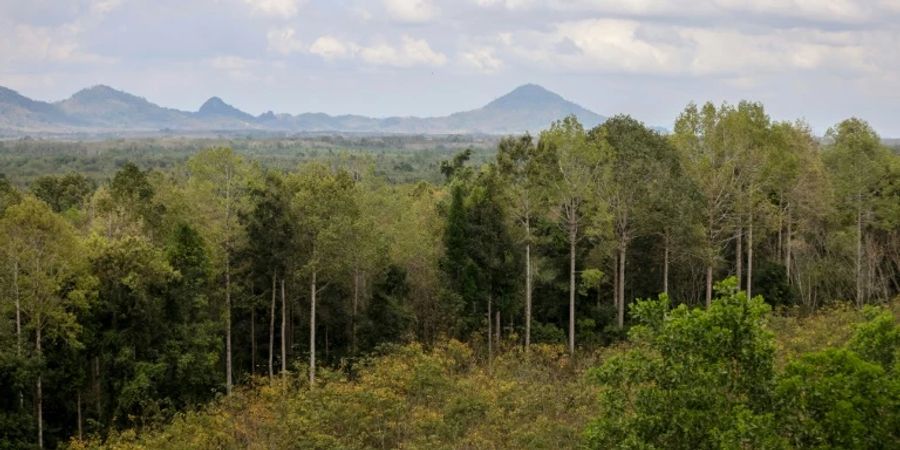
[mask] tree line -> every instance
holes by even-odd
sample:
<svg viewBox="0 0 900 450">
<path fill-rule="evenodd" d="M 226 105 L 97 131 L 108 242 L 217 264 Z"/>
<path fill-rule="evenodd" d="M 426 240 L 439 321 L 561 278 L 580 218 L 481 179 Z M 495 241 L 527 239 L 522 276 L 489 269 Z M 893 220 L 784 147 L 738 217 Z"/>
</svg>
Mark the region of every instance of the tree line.
<svg viewBox="0 0 900 450">
<path fill-rule="evenodd" d="M 285 372 L 306 372 L 310 385 L 316 383 L 317 365 L 341 366 L 352 376 L 354 361 L 386 343 L 415 340 L 430 346 L 450 336 L 470 342 L 489 363 L 510 340 L 526 348 L 534 342 L 565 342 L 569 351 L 611 343 L 625 336 L 627 307 L 635 300 L 663 293 L 674 303 L 711 307 L 715 281 L 732 275 L 748 297 L 759 294 L 771 305 L 811 311 L 842 299 L 859 306 L 888 300 L 900 291 L 900 160 L 864 121 L 848 118 L 818 140 L 803 122 L 773 122 L 759 103 L 742 102 L 737 105 L 688 105 L 666 135 L 624 115 L 587 130 L 572 116 L 559 121 L 537 136 L 513 136 L 500 140 L 494 159 L 478 167 L 470 163 L 472 152 L 464 151 L 439 165 L 443 182 L 392 183 L 375 172 L 372 161 L 361 158 L 305 162 L 294 170 L 266 169 L 226 148 L 206 149 L 167 171 L 144 170 L 128 162 L 99 187 L 81 173 L 40 177 L 22 191 L 0 177 L 0 299 L 0 420 L 4 443 L 52 447 L 70 437 L 169 420 L 175 412 L 203 403 L 252 377 L 275 378 Z"/>
</svg>

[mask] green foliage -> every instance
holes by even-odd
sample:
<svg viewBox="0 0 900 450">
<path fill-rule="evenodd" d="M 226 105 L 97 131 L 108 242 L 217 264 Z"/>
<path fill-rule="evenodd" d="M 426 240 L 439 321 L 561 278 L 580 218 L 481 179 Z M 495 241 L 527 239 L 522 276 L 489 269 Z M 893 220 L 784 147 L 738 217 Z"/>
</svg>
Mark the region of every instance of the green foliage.
<svg viewBox="0 0 900 450">
<path fill-rule="evenodd" d="M 766 422 L 763 411 L 768 402 L 774 352 L 772 336 L 763 327 L 768 307 L 760 297 L 749 299 L 742 293 L 734 293 L 735 279 L 730 279 L 717 286 L 719 294 L 709 309 L 690 309 L 683 304 L 669 311 L 668 298 L 639 301 L 632 308 L 632 315 L 639 324 L 632 328 L 630 335 L 636 344 L 635 348 L 611 359 L 593 372 L 593 376 L 602 386 L 600 398 L 600 416 L 587 430 L 589 444 L 595 448 L 719 448 L 722 439 L 739 439 L 740 428 Z"/>
<path fill-rule="evenodd" d="M 887 375 L 883 367 L 863 360 L 851 349 L 831 349 L 805 355 L 798 360 L 790 363 L 779 377 L 775 388 L 777 425 L 794 448 L 856 448 L 865 449 L 892 448 L 900 443 L 900 383 L 896 377 Z"/>
</svg>

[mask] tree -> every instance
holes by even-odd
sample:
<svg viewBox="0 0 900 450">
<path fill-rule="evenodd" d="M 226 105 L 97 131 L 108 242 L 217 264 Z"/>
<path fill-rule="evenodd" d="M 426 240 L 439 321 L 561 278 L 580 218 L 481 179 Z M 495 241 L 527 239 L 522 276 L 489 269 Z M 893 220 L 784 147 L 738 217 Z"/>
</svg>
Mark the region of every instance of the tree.
<svg viewBox="0 0 900 450">
<path fill-rule="evenodd" d="M 90 180 L 83 175 L 78 173 L 73 172 L 59 177 L 50 175 L 41 177 L 34 181 L 31 186 L 31 191 L 33 195 L 47 203 L 55 212 L 62 212 L 74 208 L 80 208 L 84 203 L 86 199 L 95 188 L 94 182 Z"/>
<path fill-rule="evenodd" d="M 292 193 L 282 176 L 274 172 L 270 172 L 265 175 L 264 186 L 251 190 L 252 202 L 252 209 L 243 219 L 247 231 L 246 252 L 250 260 L 252 268 L 261 285 L 269 285 L 266 280 L 271 279 L 271 296 L 269 330 L 268 370 L 269 378 L 273 376 L 275 347 L 274 343 L 276 300 L 278 289 L 278 279 L 280 274 L 282 285 L 293 268 L 289 263 L 295 249 L 296 219 L 292 213 Z M 282 297 L 282 346 L 281 355 L 282 371 L 287 370 L 286 351 L 284 339 L 285 333 L 286 299 Z"/>
<path fill-rule="evenodd" d="M 213 255 L 216 266 L 224 279 L 223 287 L 225 300 L 224 315 L 226 340 L 225 349 L 226 391 L 230 394 L 233 386 L 232 355 L 232 257 L 239 240 L 243 238 L 243 232 L 237 219 L 249 209 L 249 189 L 256 183 L 257 175 L 253 167 L 247 164 L 229 148 L 215 148 L 199 153 L 188 161 L 189 176 L 188 189 L 206 238 L 215 251 Z"/>
<path fill-rule="evenodd" d="M 749 300 L 744 293 L 736 291 L 737 280 L 733 277 L 717 285 L 717 297 L 707 309 L 692 309 L 683 304 L 670 310 L 669 299 L 664 293 L 656 300 L 642 300 L 632 305 L 631 313 L 637 324 L 628 334 L 634 346 L 624 353 L 613 357 L 590 373 L 601 384 L 600 413 L 588 429 L 588 441 L 591 448 L 669 448 L 673 449 L 734 448 L 736 441 L 752 448 L 770 448 L 781 446 L 770 417 L 766 414 L 771 394 L 770 387 L 773 374 L 774 348 L 772 336 L 764 327 L 768 307 L 760 296 Z"/>
<path fill-rule="evenodd" d="M 604 206 L 599 203 L 597 193 L 600 187 L 608 178 L 606 166 L 609 150 L 601 140 L 589 140 L 583 128 L 574 116 L 570 116 L 553 124 L 550 129 L 542 133 L 538 144 L 542 151 L 553 152 L 553 171 L 549 172 L 550 194 L 554 208 L 554 213 L 567 236 L 569 247 L 569 351 L 574 354 L 575 348 L 576 246 L 586 235 L 596 232 L 596 227 L 605 211 Z"/>
<path fill-rule="evenodd" d="M 52 211 L 47 204 L 28 195 L 19 203 L 8 208 L 0 223 L 0 236 L 3 240 L 8 269 L 12 271 L 16 288 L 17 346 L 24 350 L 23 336 L 27 332 L 33 332 L 33 354 L 38 364 L 35 386 L 35 397 L 38 447 L 43 448 L 44 438 L 42 368 L 44 364 L 42 346 L 46 338 L 60 339 L 73 347 L 79 346 L 78 333 L 80 326 L 76 321 L 75 312 L 85 306 L 84 291 L 71 288 L 73 279 L 83 261 L 80 243 L 72 226 Z"/>
<path fill-rule="evenodd" d="M 309 378 L 310 384 L 315 383 L 316 367 L 316 306 L 317 296 L 324 287 L 320 284 L 323 280 L 323 275 L 335 275 L 341 266 L 342 258 L 346 251 L 346 237 L 357 211 L 353 195 L 353 178 L 344 170 L 334 171 L 322 164 L 312 163 L 303 167 L 294 180 L 296 191 L 294 202 L 299 222 L 297 239 L 306 257 L 306 262 L 301 269 L 304 274 L 309 277 L 310 297 L 310 335 Z"/>
<path fill-rule="evenodd" d="M 825 159 L 833 178 L 835 193 L 841 205 L 842 212 L 853 211 L 855 228 L 855 299 L 858 306 L 862 306 L 869 297 L 866 280 L 867 274 L 864 262 L 867 225 L 872 222 L 873 202 L 879 181 L 884 177 L 889 166 L 886 152 L 878 136 L 867 122 L 854 118 L 843 121 L 828 131 L 827 136 L 832 142 L 825 154 Z"/>
<path fill-rule="evenodd" d="M 523 227 L 525 250 L 525 305 L 524 310 L 525 332 L 524 342 L 526 350 L 530 347 L 531 335 L 533 277 L 532 264 L 532 254 L 533 238 L 532 223 L 535 217 L 543 212 L 546 205 L 546 187 L 543 182 L 542 173 L 548 166 L 547 152 L 539 153 L 538 149 L 529 133 L 519 137 L 509 137 L 502 139 L 498 145 L 497 156 L 497 167 L 505 179 L 504 183 L 506 187 L 505 194 L 508 197 L 512 216 Z"/>
<path fill-rule="evenodd" d="M 648 219 L 652 208 L 652 193 L 661 187 L 666 177 L 670 165 L 675 158 L 669 145 L 661 135 L 628 116 L 617 116 L 609 119 L 589 133 L 591 139 L 603 141 L 598 146 L 607 145 L 611 150 L 610 181 L 600 186 L 601 192 L 612 218 L 614 235 L 617 243 L 617 266 L 615 271 L 617 291 L 615 294 L 617 310 L 617 324 L 620 329 L 624 326 L 625 306 L 625 279 L 628 245 L 639 233 L 650 233 L 640 225 L 650 223 Z"/>
<path fill-rule="evenodd" d="M 699 195 L 698 208 L 701 212 L 704 244 L 702 251 L 702 257 L 706 266 L 706 277 L 705 302 L 708 307 L 712 300 L 714 270 L 720 261 L 722 246 L 729 238 L 726 234 L 733 208 L 733 202 L 737 181 L 736 175 L 737 157 L 733 149 L 725 147 L 720 125 L 721 114 L 712 103 L 707 103 L 699 110 L 695 104 L 690 103 L 676 120 L 674 132 L 671 138 L 681 155 L 682 166 L 696 188 Z"/>
</svg>

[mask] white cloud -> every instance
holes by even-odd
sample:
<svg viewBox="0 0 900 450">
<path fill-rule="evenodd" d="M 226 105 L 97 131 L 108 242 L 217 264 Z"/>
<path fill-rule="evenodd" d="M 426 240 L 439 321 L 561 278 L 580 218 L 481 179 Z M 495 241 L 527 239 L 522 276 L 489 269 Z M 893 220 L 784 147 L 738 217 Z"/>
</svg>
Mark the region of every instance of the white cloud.
<svg viewBox="0 0 900 450">
<path fill-rule="evenodd" d="M 553 70 L 604 73 L 631 73 L 655 75 L 742 76 L 765 73 L 827 69 L 838 72 L 872 73 L 878 71 L 880 55 L 891 54 L 888 49 L 896 38 L 887 33 L 860 31 L 823 31 L 801 28 L 773 30 L 757 34 L 722 28 L 684 27 L 661 23 L 614 19 L 598 19 L 558 23 L 548 32 L 520 32 L 512 38 L 498 40 L 507 51 L 526 63 Z"/>
<path fill-rule="evenodd" d="M 276 17 L 289 18 L 296 16 L 300 9 L 307 0 L 244 0 L 253 10 L 262 14 Z"/>
<path fill-rule="evenodd" d="M 384 6 L 391 17 L 396 20 L 403 22 L 418 23 L 430 21 L 437 15 L 438 11 L 436 7 L 428 0 L 384 0 Z"/>
<path fill-rule="evenodd" d="M 120 6 L 124 2 L 121 0 L 93 0 L 90 7 L 91 11 L 96 14 L 103 15 L 108 13 L 114 10 Z"/>
<path fill-rule="evenodd" d="M 402 37 L 399 46 L 384 42 L 368 45 L 361 45 L 351 41 L 344 41 L 332 36 L 326 35 L 318 38 L 305 50 L 309 52 L 328 60 L 343 58 L 351 58 L 360 60 L 371 65 L 402 67 L 423 66 L 440 66 L 446 63 L 447 59 L 446 55 L 431 48 L 427 41 L 406 36 Z"/>
<path fill-rule="evenodd" d="M 309 48 L 309 52 L 327 59 L 332 59 L 350 56 L 350 54 L 356 51 L 356 46 L 351 43 L 345 43 L 331 36 L 321 36 L 313 42 L 313 43 Z"/>
<path fill-rule="evenodd" d="M 82 31 L 80 27 L 72 24 L 57 27 L 45 27 L 26 25 L 16 25 L 12 27 L 6 39 L 0 40 L 0 60 L 9 63 L 43 62 L 60 63 L 96 63 L 111 62 L 112 59 L 84 50 L 79 41 L 79 36 Z"/>
<path fill-rule="evenodd" d="M 267 31 L 267 37 L 268 49 L 273 52 L 285 55 L 305 50 L 303 43 L 295 37 L 296 31 L 292 28 L 286 27 L 284 28 L 274 29 Z"/>
<path fill-rule="evenodd" d="M 480 47 L 463 52 L 461 55 L 463 62 L 481 72 L 487 74 L 497 73 L 503 66 L 503 62 L 494 55 L 494 49 L 487 47 Z"/>
<path fill-rule="evenodd" d="M 401 67 L 407 67 L 419 65 L 434 66 L 440 66 L 446 63 L 447 59 L 444 54 L 434 51 L 424 39 L 415 39 L 404 35 L 401 46 L 393 46 L 385 44 L 380 44 L 370 47 L 361 48 L 359 55 L 365 61 L 374 65 L 383 65 Z"/>
</svg>

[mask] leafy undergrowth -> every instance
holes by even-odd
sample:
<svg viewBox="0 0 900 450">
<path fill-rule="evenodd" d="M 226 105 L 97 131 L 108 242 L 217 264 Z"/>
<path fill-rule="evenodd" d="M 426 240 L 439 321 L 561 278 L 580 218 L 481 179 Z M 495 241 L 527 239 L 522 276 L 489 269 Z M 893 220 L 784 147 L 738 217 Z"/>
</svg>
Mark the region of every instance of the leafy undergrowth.
<svg viewBox="0 0 900 450">
<path fill-rule="evenodd" d="M 263 378 L 200 410 L 181 414 L 168 424 L 154 429 L 121 431 L 103 440 L 71 441 L 70 448 L 153 449 L 314 448 L 333 449 L 382 448 L 469 449 L 571 448 L 584 447 L 585 429 L 599 411 L 597 400 L 601 387 L 584 375 L 586 370 L 629 350 L 628 342 L 570 360 L 563 346 L 534 345 L 528 354 L 513 346 L 495 359 L 491 366 L 479 362 L 468 345 L 452 340 L 426 351 L 420 344 L 398 345 L 354 368 L 351 381 L 343 371 L 321 371 L 315 387 L 311 389 L 301 374 L 270 383 Z M 865 321 L 865 313 L 846 307 L 832 307 L 810 317 L 774 315 L 767 322 L 775 337 L 775 359 L 779 367 L 805 353 L 845 345 L 859 322 Z M 896 318 L 900 313 L 896 300 L 888 308 Z"/>
</svg>

